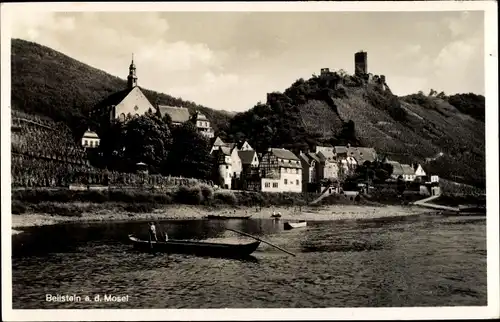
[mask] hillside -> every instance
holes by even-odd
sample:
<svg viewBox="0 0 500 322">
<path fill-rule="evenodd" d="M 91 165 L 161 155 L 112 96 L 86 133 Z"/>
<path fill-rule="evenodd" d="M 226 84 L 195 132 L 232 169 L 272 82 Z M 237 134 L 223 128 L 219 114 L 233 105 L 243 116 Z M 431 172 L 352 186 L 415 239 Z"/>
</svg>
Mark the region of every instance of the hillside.
<svg viewBox="0 0 500 322">
<path fill-rule="evenodd" d="M 50 117 L 57 121 L 63 121 L 75 131 L 75 137 L 81 136 L 86 129 L 85 117 L 90 109 L 103 99 L 111 94 L 126 88 L 126 80 L 111 75 L 73 59 L 61 53 L 47 47 L 20 39 L 13 39 L 11 55 L 12 77 L 12 107 L 26 112 Z M 226 128 L 231 114 L 226 112 L 218 111 L 161 93 L 141 88 L 153 105 L 158 99 L 160 104 L 187 107 L 192 114 L 196 109 L 205 114 L 212 123 L 216 131 Z M 124 66 L 125 72 L 128 66 Z"/>
<path fill-rule="evenodd" d="M 428 172 L 460 182 L 481 186 L 485 185 L 485 142 L 484 97 L 472 94 L 459 94 L 448 97 L 444 96 L 426 96 L 421 93 L 404 97 L 397 97 L 388 90 L 383 90 L 378 86 L 364 82 L 353 76 L 343 76 L 345 80 L 336 86 L 317 76 L 313 76 L 310 80 L 298 80 L 282 93 L 270 93 L 265 104 L 260 103 L 250 110 L 236 115 L 231 121 L 227 139 L 232 140 L 248 139 L 250 143 L 262 149 L 269 146 L 289 148 L 296 152 L 319 145 L 329 145 L 350 144 L 360 146 L 374 147 L 381 155 L 400 162 L 420 162 Z"/>
</svg>

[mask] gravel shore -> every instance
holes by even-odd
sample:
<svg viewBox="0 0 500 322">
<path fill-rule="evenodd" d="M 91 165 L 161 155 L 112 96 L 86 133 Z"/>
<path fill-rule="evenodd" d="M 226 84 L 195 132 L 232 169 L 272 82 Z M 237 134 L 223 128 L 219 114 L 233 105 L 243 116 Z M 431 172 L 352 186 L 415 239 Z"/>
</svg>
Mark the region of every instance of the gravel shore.
<svg viewBox="0 0 500 322">
<path fill-rule="evenodd" d="M 324 221 L 329 220 L 364 219 L 416 215 L 429 212 L 429 210 L 416 207 L 388 206 L 375 207 L 371 206 L 339 205 L 333 205 L 321 207 L 302 207 L 302 209 L 290 207 L 276 207 L 262 208 L 260 211 L 255 208 L 242 208 L 210 209 L 198 206 L 178 205 L 171 205 L 157 209 L 151 213 L 138 213 L 118 212 L 106 209 L 101 211 L 90 213 L 85 213 L 80 217 L 70 217 L 55 215 L 31 213 L 27 213 L 19 215 L 12 215 L 12 235 L 20 232 L 17 228 L 50 225 L 68 222 L 91 222 L 135 220 L 158 220 L 191 219 L 200 219 L 210 214 L 238 216 L 252 215 L 252 218 L 257 218 L 268 219 L 274 210 L 282 215 L 281 219 L 290 220 Z"/>
</svg>

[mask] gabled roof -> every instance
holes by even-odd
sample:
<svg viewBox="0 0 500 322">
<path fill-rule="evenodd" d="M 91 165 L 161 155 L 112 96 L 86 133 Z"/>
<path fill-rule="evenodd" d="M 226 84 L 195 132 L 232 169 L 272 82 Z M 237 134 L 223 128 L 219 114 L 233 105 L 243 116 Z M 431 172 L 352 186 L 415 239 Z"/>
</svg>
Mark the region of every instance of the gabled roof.
<svg viewBox="0 0 500 322">
<path fill-rule="evenodd" d="M 159 105 L 159 109 L 162 116 L 166 114 L 165 113 L 169 115 L 174 123 L 183 123 L 189 120 L 190 116 L 189 111 L 187 108 L 180 107 L 176 107 L 163 105 Z"/>
<path fill-rule="evenodd" d="M 335 146 L 334 148 L 334 152 L 338 154 L 346 154 L 348 152 L 348 148 L 345 146 Z"/>
<path fill-rule="evenodd" d="M 376 160 L 377 155 L 376 152 L 374 148 L 358 147 L 349 147 L 348 149 L 347 147 L 348 155 L 349 156 L 351 156 L 355 158 L 358 163 L 358 164 L 362 165 L 364 162 L 368 161 L 372 162 Z"/>
<path fill-rule="evenodd" d="M 202 113 L 200 112 L 198 112 L 197 120 L 204 121 L 208 121 L 207 117 Z"/>
<path fill-rule="evenodd" d="M 246 142 L 249 146 L 250 144 L 247 142 L 249 141 L 244 140 L 244 141 L 238 143 L 237 145 L 238 149 L 241 149 Z"/>
<path fill-rule="evenodd" d="M 403 169 L 400 163 L 396 161 L 392 161 L 388 160 L 387 163 L 392 165 L 393 166 L 393 170 L 392 175 L 396 176 L 403 175 L 404 173 Z"/>
<path fill-rule="evenodd" d="M 406 175 L 415 175 L 415 171 L 410 165 L 406 164 L 401 164 L 401 166 L 403 170 L 403 174 Z"/>
<path fill-rule="evenodd" d="M 134 88 L 127 88 L 127 89 L 117 92 L 114 93 L 105 98 L 101 101 L 95 106 L 95 110 L 97 110 L 115 105 L 117 105 L 123 101 L 127 96 Z"/>
<path fill-rule="evenodd" d="M 335 159 L 335 154 L 331 151 L 327 150 L 325 151 L 321 151 L 317 153 L 318 158 L 323 162 L 326 161 L 334 161 Z"/>
<path fill-rule="evenodd" d="M 307 154 L 301 154 L 299 155 L 299 159 L 300 159 L 306 163 L 306 164 L 311 165 L 311 163 L 312 159 L 309 158 Z"/>
<path fill-rule="evenodd" d="M 244 151 L 238 151 L 238 154 L 241 160 L 242 164 L 250 164 L 253 162 L 254 158 L 256 155 L 256 151 L 252 150 L 246 150 Z"/>
<path fill-rule="evenodd" d="M 98 134 L 96 132 L 89 130 L 88 130 L 84 133 L 83 138 L 99 138 Z"/>
<path fill-rule="evenodd" d="M 320 158 L 314 153 L 311 152 L 307 153 L 308 158 L 313 160 L 317 162 L 320 162 Z"/>
<path fill-rule="evenodd" d="M 290 151 L 285 149 L 275 148 L 271 148 L 269 149 L 272 154 L 278 158 L 284 159 L 287 160 L 295 160 L 299 161 L 298 157 L 293 153 Z"/>
<path fill-rule="evenodd" d="M 232 151 L 231 150 L 230 148 L 226 147 L 220 147 L 219 150 L 225 155 L 230 156 Z"/>
</svg>

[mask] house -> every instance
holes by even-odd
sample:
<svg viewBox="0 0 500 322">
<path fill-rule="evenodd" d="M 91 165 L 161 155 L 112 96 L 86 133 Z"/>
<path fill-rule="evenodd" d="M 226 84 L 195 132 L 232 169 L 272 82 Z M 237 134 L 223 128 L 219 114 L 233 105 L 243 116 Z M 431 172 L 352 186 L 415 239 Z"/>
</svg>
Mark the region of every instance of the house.
<svg viewBox="0 0 500 322">
<path fill-rule="evenodd" d="M 114 93 L 98 103 L 92 110 L 89 116 L 100 124 L 101 124 L 115 120 L 125 122 L 127 116 L 139 116 L 144 114 L 149 111 L 153 113 L 156 109 L 149 101 L 137 84 L 136 68 L 133 59 L 132 60 L 129 69 L 127 88 L 121 91 Z"/>
<path fill-rule="evenodd" d="M 225 147 L 220 147 L 212 153 L 215 160 L 215 165 L 218 171 L 220 178 L 220 182 L 216 181 L 216 183 L 221 185 L 222 188 L 227 189 L 231 189 L 232 183 L 232 167 L 231 152 L 232 152 L 229 148 Z"/>
<path fill-rule="evenodd" d="M 320 160 L 315 153 L 305 153 L 301 151 L 299 157 L 302 167 L 302 191 L 312 191 L 316 190 L 313 186 L 319 182 L 318 177 L 318 171 L 320 164 Z"/>
<path fill-rule="evenodd" d="M 411 166 L 407 164 L 401 164 L 401 166 L 403 170 L 403 180 L 406 181 L 414 181 L 416 177 L 415 175 L 415 171 L 412 166 Z"/>
<path fill-rule="evenodd" d="M 217 137 L 214 142 L 211 149 L 211 153 L 215 150 L 219 148 L 220 147 L 227 147 L 231 149 L 232 149 L 237 146 L 236 145 L 235 143 L 227 143 L 223 142 L 223 140 L 219 137 Z"/>
<path fill-rule="evenodd" d="M 393 166 L 393 171 L 391 175 L 391 179 L 396 180 L 400 177 L 403 178 L 404 172 L 404 171 L 400 163 L 396 161 L 388 160 L 385 162 Z"/>
<path fill-rule="evenodd" d="M 256 151 L 252 150 L 242 150 L 244 151 L 238 149 L 238 155 L 241 162 L 241 168 L 240 179 L 238 183 L 238 187 L 243 190 L 261 190 L 250 187 L 252 183 L 256 183 L 260 181 L 259 170 L 259 160 Z"/>
<path fill-rule="evenodd" d="M 373 162 L 377 160 L 377 154 L 374 148 L 360 147 L 349 147 L 351 146 L 347 147 L 347 153 L 348 157 L 351 157 L 355 159 L 358 166 L 362 165 L 366 162 Z"/>
<path fill-rule="evenodd" d="M 220 146 L 211 153 L 214 156 L 219 173 L 222 178 L 224 178 L 224 183 L 227 189 L 232 189 L 235 185 L 235 181 L 239 180 L 242 170 L 242 163 L 239 155 L 239 151 L 235 145 L 231 146 L 233 147 Z"/>
<path fill-rule="evenodd" d="M 335 146 L 333 149 L 333 151 L 338 158 L 347 158 L 348 148 L 345 146 Z"/>
<path fill-rule="evenodd" d="M 214 137 L 214 132 L 210 124 L 210 122 L 205 115 L 197 111 L 191 116 L 188 108 L 163 105 L 158 105 L 157 109 L 162 117 L 167 114 L 169 115 L 174 126 L 178 126 L 190 120 L 194 123 L 199 133 L 205 137 L 210 139 Z"/>
<path fill-rule="evenodd" d="M 415 176 L 417 177 L 421 177 L 422 178 L 427 176 L 426 172 L 425 172 L 420 164 L 414 164 L 413 167 L 415 172 Z"/>
<path fill-rule="evenodd" d="M 99 146 L 100 142 L 99 136 L 95 132 L 88 129 L 84 134 L 82 138 L 82 146 L 87 149 L 88 148 L 96 148 Z"/>
<path fill-rule="evenodd" d="M 214 132 L 210 124 L 210 122 L 206 117 L 205 115 L 199 112 L 196 112 L 193 117 L 196 123 L 196 126 L 200 133 L 204 136 L 208 138 L 213 138 L 214 136 Z"/>
<path fill-rule="evenodd" d="M 158 105 L 158 109 L 162 117 L 167 114 L 169 115 L 172 121 L 172 124 L 176 126 L 180 125 L 186 122 L 190 119 L 190 114 L 188 109 L 183 107 L 179 107 L 163 105 Z"/>
<path fill-rule="evenodd" d="M 334 153 L 332 147 L 332 150 L 322 150 L 317 153 L 317 158 L 321 161 L 319 162 L 318 181 L 324 179 L 338 179 L 339 168 L 336 156 Z"/>
<path fill-rule="evenodd" d="M 248 151 L 253 150 L 253 149 L 248 142 L 249 141 L 243 141 L 242 143 L 238 145 L 238 149 L 241 151 Z"/>
<path fill-rule="evenodd" d="M 277 148 L 269 148 L 262 156 L 259 167 L 261 175 L 261 190 L 269 192 L 302 192 L 302 187 L 301 181 L 302 179 L 302 167 L 299 158 L 289 150 Z"/>
<path fill-rule="evenodd" d="M 257 152 L 253 150 L 239 150 L 238 148 L 238 155 L 241 161 L 242 169 L 251 168 L 258 169 L 259 163 Z"/>
<path fill-rule="evenodd" d="M 315 152 L 316 154 L 323 151 L 332 152 L 333 154 L 334 147 L 328 146 L 316 146 L 315 148 Z"/>
</svg>

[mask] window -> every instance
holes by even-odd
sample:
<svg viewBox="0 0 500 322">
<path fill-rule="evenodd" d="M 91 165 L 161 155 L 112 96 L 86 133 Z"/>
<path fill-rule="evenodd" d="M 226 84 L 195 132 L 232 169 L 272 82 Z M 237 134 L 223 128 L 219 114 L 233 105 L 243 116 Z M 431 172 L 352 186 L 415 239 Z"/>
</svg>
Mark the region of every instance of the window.
<svg viewBox="0 0 500 322">
<path fill-rule="evenodd" d="M 96 142 L 95 146 L 98 147 L 100 143 L 101 142 L 97 141 Z"/>
<path fill-rule="evenodd" d="M 226 165 L 226 169 L 228 169 L 228 165 Z"/>
<path fill-rule="evenodd" d="M 296 185 L 299 185 L 299 180 L 296 180 Z"/>
<path fill-rule="evenodd" d="M 93 141 L 91 139 L 90 143 L 90 147 L 93 147 Z"/>
<path fill-rule="evenodd" d="M 85 140 L 84 142 L 84 146 L 87 146 L 88 144 L 88 140 Z"/>
<path fill-rule="evenodd" d="M 288 181 L 286 180 L 288 179 L 284 179 L 284 184 L 286 185 Z"/>
<path fill-rule="evenodd" d="M 295 169 L 295 173 L 298 174 L 299 172 L 299 170 L 297 169 Z"/>
<path fill-rule="evenodd" d="M 278 183 L 276 182 L 273 183 L 273 188 L 278 188 Z"/>
<path fill-rule="evenodd" d="M 266 188 L 269 188 L 270 187 L 270 183 L 268 182 L 266 182 L 265 185 Z M 274 183 L 273 186 L 274 188 Z"/>
</svg>

